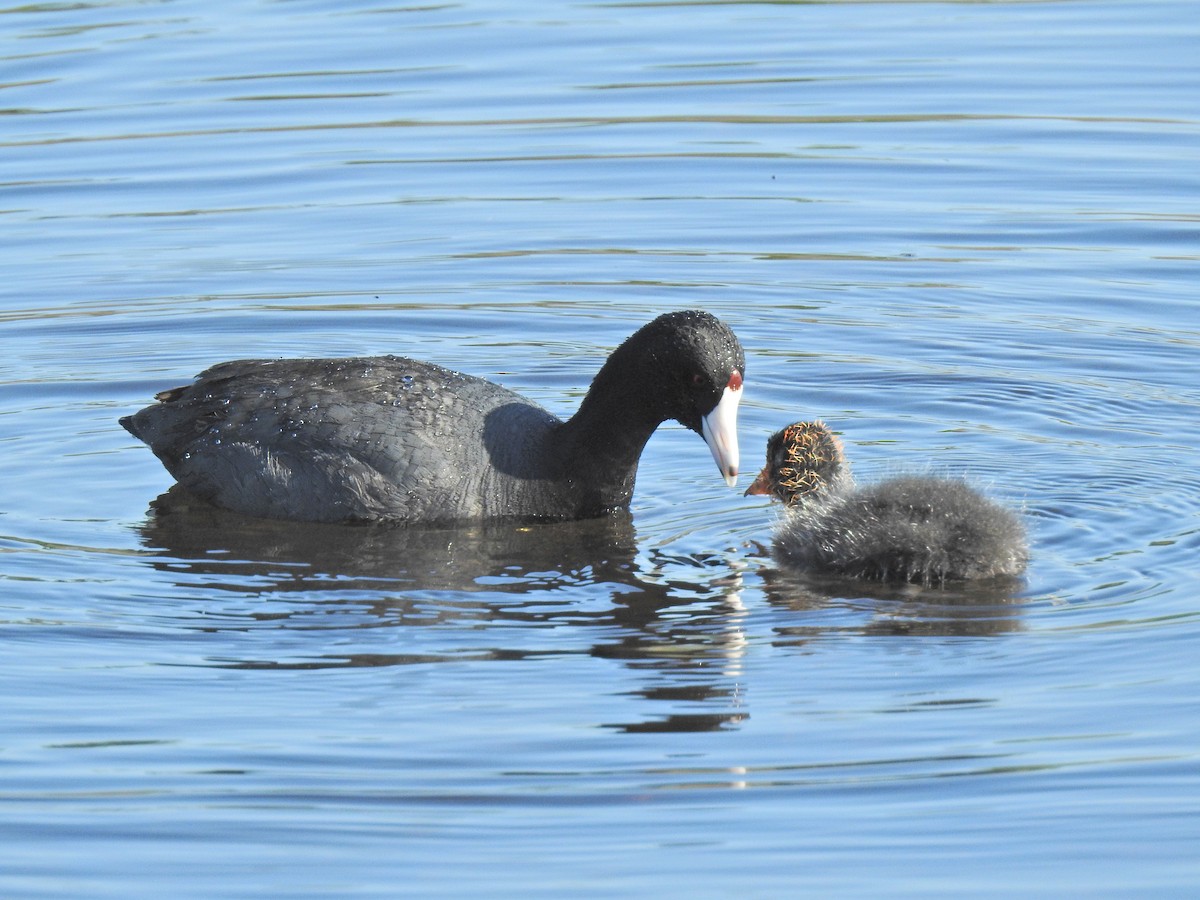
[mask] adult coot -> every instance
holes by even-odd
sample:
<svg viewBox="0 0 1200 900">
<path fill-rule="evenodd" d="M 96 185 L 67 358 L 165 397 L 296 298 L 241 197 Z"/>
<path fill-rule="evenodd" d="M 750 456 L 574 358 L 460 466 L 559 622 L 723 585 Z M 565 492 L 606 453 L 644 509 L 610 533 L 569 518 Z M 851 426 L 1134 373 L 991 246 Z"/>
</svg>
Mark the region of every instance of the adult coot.
<svg viewBox="0 0 1200 900">
<path fill-rule="evenodd" d="M 774 534 L 775 553 L 782 562 L 808 571 L 888 582 L 911 582 L 927 586 L 952 581 L 1018 575 L 1025 569 L 1028 553 L 1024 527 L 1017 516 L 988 499 L 961 480 L 908 474 L 865 486 L 855 486 L 838 440 L 822 422 L 800 422 L 789 426 L 768 439 L 766 466 L 745 494 L 772 495 L 788 507 Z"/>
<path fill-rule="evenodd" d="M 201 373 L 192 384 L 157 393 L 158 402 L 119 422 L 148 445 L 182 486 L 219 506 L 254 516 L 291 520 L 441 523 L 504 518 L 535 520 L 578 519 L 601 515 L 629 504 L 641 451 L 659 424 L 672 418 L 703 436 L 730 487 L 739 471 L 735 413 L 742 393 L 745 354 L 731 329 L 714 317 L 699 310 L 664 314 L 640 329 L 613 352 L 594 379 L 578 411 L 565 423 L 531 401 L 493 383 L 428 363 L 392 356 L 333 359 L 242 360 L 218 364 Z"/>
</svg>

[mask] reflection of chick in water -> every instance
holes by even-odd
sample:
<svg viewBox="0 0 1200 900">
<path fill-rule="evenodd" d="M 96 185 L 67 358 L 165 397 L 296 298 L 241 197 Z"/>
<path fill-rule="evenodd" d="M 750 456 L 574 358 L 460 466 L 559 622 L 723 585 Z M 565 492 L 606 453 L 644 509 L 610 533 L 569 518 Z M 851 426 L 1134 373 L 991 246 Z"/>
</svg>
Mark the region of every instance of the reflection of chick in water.
<svg viewBox="0 0 1200 900">
<path fill-rule="evenodd" d="M 775 554 L 782 563 L 808 571 L 870 580 L 928 585 L 1021 574 L 1029 557 L 1024 528 L 1019 519 L 960 480 L 923 476 L 900 476 L 862 487 L 855 487 L 839 441 L 822 422 L 802 422 L 791 425 L 769 438 L 766 466 L 746 493 L 772 495 L 788 507 L 774 534 Z"/>
</svg>

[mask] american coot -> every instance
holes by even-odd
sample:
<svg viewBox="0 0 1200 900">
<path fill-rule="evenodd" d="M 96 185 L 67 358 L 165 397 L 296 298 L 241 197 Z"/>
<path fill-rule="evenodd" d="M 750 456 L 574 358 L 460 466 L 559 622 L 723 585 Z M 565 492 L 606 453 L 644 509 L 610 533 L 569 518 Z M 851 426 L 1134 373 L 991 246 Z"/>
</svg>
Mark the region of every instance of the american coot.
<svg viewBox="0 0 1200 900">
<path fill-rule="evenodd" d="M 742 391 L 744 352 L 732 331 L 715 317 L 700 311 L 681 311 L 656 317 L 617 348 L 601 368 L 576 414 L 565 422 L 523 397 L 493 383 L 427 363 L 393 356 L 336 359 L 242 360 L 218 364 L 201 373 L 192 384 L 157 393 L 158 402 L 119 422 L 148 445 L 182 486 L 217 505 L 254 516 L 288 520 L 441 523 L 498 519 L 557 520 L 593 517 L 629 505 L 640 454 L 657 425 L 672 418 L 704 437 L 728 485 L 734 485 L 738 469 L 736 414 Z"/>
<path fill-rule="evenodd" d="M 774 535 L 775 554 L 783 563 L 814 572 L 887 582 L 910 582 L 928 586 L 945 582 L 1018 575 L 1025 569 L 1028 553 L 1024 528 L 1017 516 L 980 494 L 960 479 L 907 475 L 856 488 L 838 440 L 822 422 L 799 422 L 773 435 L 767 443 L 767 464 L 745 494 L 771 495 L 788 505 Z"/>
</svg>

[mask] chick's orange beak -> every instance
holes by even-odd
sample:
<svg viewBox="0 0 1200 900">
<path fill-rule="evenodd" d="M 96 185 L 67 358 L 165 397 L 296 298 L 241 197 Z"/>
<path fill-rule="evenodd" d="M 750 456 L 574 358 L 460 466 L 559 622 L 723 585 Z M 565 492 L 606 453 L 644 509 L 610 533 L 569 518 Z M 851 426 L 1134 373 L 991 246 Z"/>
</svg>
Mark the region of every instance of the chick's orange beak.
<svg viewBox="0 0 1200 900">
<path fill-rule="evenodd" d="M 769 466 L 765 466 L 750 486 L 744 491 L 744 496 L 757 495 L 773 495 L 769 474 Z"/>
</svg>

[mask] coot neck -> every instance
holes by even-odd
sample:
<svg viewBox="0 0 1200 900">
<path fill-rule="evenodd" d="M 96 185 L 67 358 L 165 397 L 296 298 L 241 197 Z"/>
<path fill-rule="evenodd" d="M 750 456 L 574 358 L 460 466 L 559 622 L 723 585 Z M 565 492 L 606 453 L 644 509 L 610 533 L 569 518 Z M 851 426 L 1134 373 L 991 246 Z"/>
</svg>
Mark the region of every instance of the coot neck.
<svg viewBox="0 0 1200 900">
<path fill-rule="evenodd" d="M 595 378 L 577 412 L 559 428 L 557 436 L 562 460 L 567 467 L 567 475 L 590 499 L 586 500 L 604 509 L 620 507 L 628 503 L 632 495 L 639 459 L 647 442 L 666 416 L 657 408 L 653 379 L 645 377 L 633 354 L 622 353 L 623 346 L 610 357 Z"/>
</svg>

